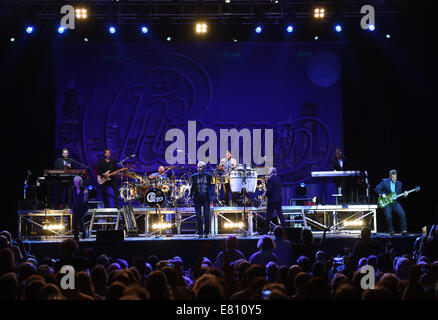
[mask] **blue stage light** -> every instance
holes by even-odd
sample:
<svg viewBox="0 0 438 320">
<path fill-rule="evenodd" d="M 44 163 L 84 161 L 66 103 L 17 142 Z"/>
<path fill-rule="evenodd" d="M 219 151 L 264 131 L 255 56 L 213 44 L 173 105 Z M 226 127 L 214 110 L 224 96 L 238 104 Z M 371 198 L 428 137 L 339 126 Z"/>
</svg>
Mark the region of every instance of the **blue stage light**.
<svg viewBox="0 0 438 320">
<path fill-rule="evenodd" d="M 28 26 L 26 27 L 26 31 L 29 35 L 30 34 L 34 31 L 34 27 L 32 26 Z"/>
<path fill-rule="evenodd" d="M 148 33 L 149 30 L 146 26 L 142 26 L 141 28 L 141 32 L 144 34 Z"/>
<path fill-rule="evenodd" d="M 171 41 L 172 38 L 169 36 L 166 38 L 167 41 Z"/>
<path fill-rule="evenodd" d="M 58 29 L 58 33 L 63 34 L 65 30 L 64 27 L 60 26 Z"/>
<path fill-rule="evenodd" d="M 375 25 L 372 24 L 368 26 L 368 30 L 370 31 L 374 31 L 375 29 Z"/>
<path fill-rule="evenodd" d="M 289 25 L 289 27 L 288 25 L 286 29 L 288 33 L 292 33 L 294 29 L 292 25 Z"/>
<path fill-rule="evenodd" d="M 335 31 L 337 32 L 341 32 L 342 30 L 342 26 L 338 24 L 338 25 L 335 26 Z"/>
<path fill-rule="evenodd" d="M 391 38 L 390 34 L 386 34 L 386 38 L 388 39 Z"/>
<path fill-rule="evenodd" d="M 88 42 L 88 38 L 85 37 L 83 40 L 85 41 L 83 42 Z"/>
<path fill-rule="evenodd" d="M 304 188 L 306 186 L 305 183 L 301 182 L 303 183 L 300 183 L 300 187 Z"/>
<path fill-rule="evenodd" d="M 261 26 L 257 26 L 255 29 L 256 34 L 257 33 L 261 33 L 262 29 L 262 27 Z"/>
<path fill-rule="evenodd" d="M 88 188 L 89 190 L 93 190 L 93 185 L 89 185 Z"/>
<path fill-rule="evenodd" d="M 116 32 L 116 28 L 114 26 L 110 26 L 108 29 L 108 31 L 112 34 L 114 34 Z"/>
</svg>

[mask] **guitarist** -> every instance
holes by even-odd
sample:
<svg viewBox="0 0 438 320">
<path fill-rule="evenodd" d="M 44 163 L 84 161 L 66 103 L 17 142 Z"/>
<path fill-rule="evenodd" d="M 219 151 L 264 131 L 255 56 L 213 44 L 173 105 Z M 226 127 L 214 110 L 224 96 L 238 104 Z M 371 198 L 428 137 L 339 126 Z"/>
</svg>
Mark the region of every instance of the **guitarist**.
<svg viewBox="0 0 438 320">
<path fill-rule="evenodd" d="M 393 209 L 399 216 L 400 220 L 400 226 L 402 231 L 402 235 L 408 235 L 407 230 L 406 215 L 404 210 L 398 201 L 394 201 L 394 202 L 387 205 L 384 209 L 384 213 L 386 222 L 390 236 L 394 234 L 394 228 L 392 222 L 392 213 Z M 378 195 L 385 199 L 390 193 L 401 194 L 402 192 L 402 183 L 399 181 L 397 181 L 397 174 L 396 170 L 391 170 L 389 173 L 389 178 L 383 180 L 376 186 L 375 191 Z M 409 194 L 404 191 L 404 195 L 405 197 Z"/>
<path fill-rule="evenodd" d="M 108 178 L 110 179 L 101 185 L 102 194 L 105 207 L 108 209 L 109 205 L 107 193 L 107 188 L 108 186 L 112 188 L 114 193 L 114 201 L 115 207 L 119 209 L 119 190 L 115 181 L 115 177 L 109 177 L 110 173 L 118 170 L 117 166 L 116 161 L 111 158 L 111 150 L 105 147 L 104 152 L 104 158 L 99 161 L 97 167 L 97 173 L 103 178 Z"/>
</svg>

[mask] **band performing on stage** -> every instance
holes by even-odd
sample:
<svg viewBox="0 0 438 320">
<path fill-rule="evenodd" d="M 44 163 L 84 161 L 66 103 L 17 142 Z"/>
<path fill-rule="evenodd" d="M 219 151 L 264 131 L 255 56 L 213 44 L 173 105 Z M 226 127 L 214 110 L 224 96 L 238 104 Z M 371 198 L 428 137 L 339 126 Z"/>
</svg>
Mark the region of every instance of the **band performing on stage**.
<svg viewBox="0 0 438 320">
<path fill-rule="evenodd" d="M 148 208 L 155 208 L 159 214 L 167 208 L 185 208 L 194 207 L 195 234 L 200 238 L 205 238 L 212 234 L 212 227 L 216 228 L 212 212 L 218 208 L 242 214 L 241 222 L 235 222 L 235 229 L 243 230 L 242 224 L 248 214 L 245 208 L 265 208 L 255 215 L 256 234 L 269 234 L 277 224 L 284 226 L 295 225 L 294 221 L 284 215 L 284 199 L 281 180 L 276 167 L 269 168 L 267 175 L 259 175 L 256 166 L 238 163 L 229 149 L 216 167 L 202 161 L 197 162 L 197 172 L 193 172 L 193 166 L 187 165 L 158 166 L 157 172 L 139 174 L 134 170 L 134 154 L 119 162 L 113 159 L 110 148 L 103 149 L 103 157 L 96 164 L 93 170 L 70 157 L 68 149 L 64 148 L 61 157 L 56 160 L 55 169 L 45 170 L 45 182 L 47 186 L 46 207 L 58 210 L 69 208 L 72 215 L 72 232 L 76 240 L 81 232 L 84 239 L 87 235 L 84 226 L 84 218 L 87 214 L 89 197 L 86 185 L 93 186 L 91 173 L 95 175 L 97 188 L 101 193 L 103 202 L 101 208 L 113 208 L 120 213 L 125 207 Z M 354 198 L 359 198 L 358 184 L 363 192 L 360 197 L 371 205 L 367 171 L 354 171 L 350 162 L 344 157 L 340 148 L 336 148 L 334 157 L 331 162 L 331 171 L 311 171 L 312 178 L 323 183 L 331 178 L 336 188 L 333 196 L 341 207 L 346 207 L 353 202 Z M 419 187 L 408 191 L 403 191 L 401 182 L 397 180 L 397 172 L 391 169 L 388 179 L 383 179 L 375 188 L 378 205 L 382 210 L 387 231 L 391 236 L 396 232 L 392 222 L 392 212 L 397 213 L 400 219 L 400 227 L 402 235 L 407 235 L 406 213 L 397 199 L 401 196 L 407 196 L 410 192 L 419 191 Z M 318 223 L 322 230 L 328 229 L 338 231 L 353 224 L 335 222 L 337 217 L 333 216 L 332 225 L 328 227 L 322 223 Z M 172 221 L 172 217 L 168 213 L 160 221 L 169 225 Z M 317 211 L 320 200 L 314 197 L 310 203 Z M 177 214 L 175 218 L 175 225 L 181 227 L 181 216 Z M 222 215 L 227 226 L 233 226 L 232 222 Z M 362 213 L 356 220 L 362 225 Z M 297 201 L 305 202 L 304 198 L 298 198 Z M 112 198 L 108 191 L 109 187 L 112 191 Z M 292 210 L 297 207 L 286 207 Z"/>
</svg>

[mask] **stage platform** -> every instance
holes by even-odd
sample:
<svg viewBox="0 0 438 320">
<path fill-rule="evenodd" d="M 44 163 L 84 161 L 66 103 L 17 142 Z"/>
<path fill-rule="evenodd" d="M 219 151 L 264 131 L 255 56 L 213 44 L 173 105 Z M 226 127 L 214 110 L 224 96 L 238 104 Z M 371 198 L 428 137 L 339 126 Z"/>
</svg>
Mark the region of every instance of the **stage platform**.
<svg viewBox="0 0 438 320">
<path fill-rule="evenodd" d="M 331 232 L 346 231 L 359 231 L 364 224 L 370 226 L 373 232 L 377 232 L 377 226 L 376 215 L 377 205 L 370 204 L 362 205 L 325 205 L 303 206 L 282 206 L 283 212 L 287 225 L 291 227 L 301 227 L 310 228 L 314 231 L 321 231 L 328 228 Z M 195 207 L 168 207 L 159 209 L 148 207 L 132 207 L 133 218 L 139 226 L 140 231 L 146 238 L 155 235 L 157 231 L 152 228 L 153 223 L 168 222 L 174 230 L 172 233 L 179 236 L 184 234 L 195 233 Z M 260 228 L 258 221 L 264 220 L 266 207 L 229 207 L 211 207 L 211 224 L 210 228 L 213 237 L 228 232 L 226 224 L 235 224 L 240 223 L 243 225 L 233 228 L 241 233 L 252 237 Z M 18 211 L 18 235 L 24 236 L 41 232 L 43 225 L 42 221 L 61 227 L 61 230 L 48 230 L 52 235 L 71 235 L 71 215 L 69 210 L 56 210 L 46 209 L 44 210 L 24 210 Z M 115 228 L 122 228 L 123 212 L 115 208 L 90 208 L 87 214 L 86 225 L 91 235 L 94 231 L 93 225 L 98 223 L 94 223 L 94 217 L 101 217 L 101 224 L 115 225 Z M 105 220 L 105 215 L 109 218 L 118 218 L 115 220 Z M 272 228 L 276 226 L 275 222 L 270 221 Z M 184 227 L 191 223 L 189 228 Z"/>
<path fill-rule="evenodd" d="M 211 237 L 207 239 L 194 237 L 193 235 L 186 236 L 158 237 L 128 237 L 123 241 L 118 242 L 114 241 L 98 241 L 94 238 L 90 239 L 80 240 L 79 245 L 80 250 L 87 248 L 93 249 L 96 255 L 105 254 L 115 259 L 120 258 L 125 259 L 128 263 L 132 263 L 132 259 L 140 256 L 146 258 L 152 254 L 157 255 L 159 259 L 169 259 L 178 255 L 183 259 L 186 269 L 193 266 L 198 256 L 206 241 L 211 245 L 206 256 L 214 263 L 217 253 L 221 251 L 227 234 Z M 39 240 L 25 240 L 31 247 L 31 253 L 41 259 L 45 257 L 59 258 L 59 245 L 61 241 L 70 237 L 44 237 Z M 360 238 L 359 233 L 335 233 L 326 235 L 326 242 L 324 250 L 328 256 L 342 255 L 345 247 L 353 247 L 354 242 Z M 403 236 L 396 234 L 392 236 L 382 233 L 373 233 L 372 237 L 378 241 L 383 249 L 387 241 L 390 241 L 392 246 L 395 250 L 397 255 L 408 254 L 412 252 L 415 239 L 420 234 L 411 234 L 407 236 Z M 238 247 L 249 259 L 250 255 L 257 251 L 257 242 L 260 236 L 247 236 L 235 235 L 239 240 Z M 315 239 L 321 239 L 323 232 L 314 232 Z"/>
</svg>

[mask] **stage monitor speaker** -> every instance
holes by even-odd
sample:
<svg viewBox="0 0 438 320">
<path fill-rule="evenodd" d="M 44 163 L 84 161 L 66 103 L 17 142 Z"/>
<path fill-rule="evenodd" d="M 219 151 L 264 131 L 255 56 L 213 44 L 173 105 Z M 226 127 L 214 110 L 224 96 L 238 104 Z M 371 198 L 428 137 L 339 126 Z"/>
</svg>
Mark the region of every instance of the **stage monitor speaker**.
<svg viewBox="0 0 438 320">
<path fill-rule="evenodd" d="M 124 241 L 125 235 L 125 231 L 123 230 L 97 230 L 96 239 L 96 241 L 115 241 L 120 242 Z"/>
<path fill-rule="evenodd" d="M 286 227 L 285 229 L 288 239 L 289 240 L 293 242 L 300 242 L 301 240 L 301 234 L 302 228 L 298 228 Z"/>
</svg>

